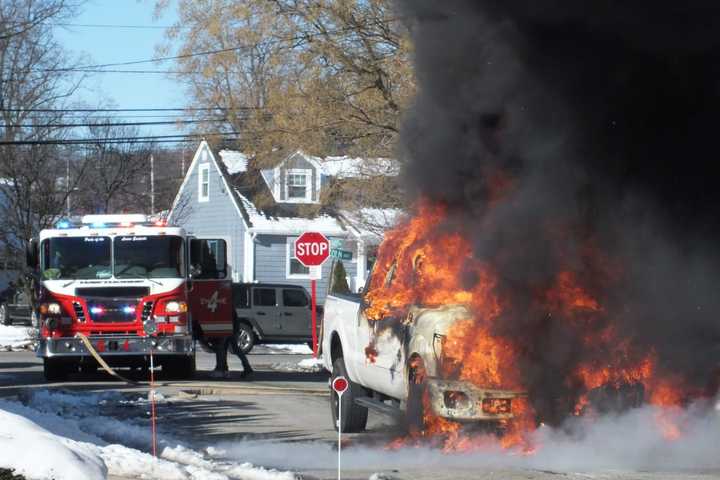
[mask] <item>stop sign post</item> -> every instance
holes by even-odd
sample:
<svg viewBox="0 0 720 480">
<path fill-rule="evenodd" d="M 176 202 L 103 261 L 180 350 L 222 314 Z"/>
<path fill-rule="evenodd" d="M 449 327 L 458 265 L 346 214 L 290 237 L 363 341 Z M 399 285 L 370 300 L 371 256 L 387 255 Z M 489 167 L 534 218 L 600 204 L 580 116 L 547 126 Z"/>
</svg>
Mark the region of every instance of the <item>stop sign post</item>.
<svg viewBox="0 0 720 480">
<path fill-rule="evenodd" d="M 314 267 L 321 267 L 330 255 L 330 242 L 322 233 L 316 232 L 305 232 L 297 238 L 294 244 L 294 254 L 300 263 L 311 269 Z M 313 357 L 317 358 L 318 345 L 317 332 L 316 293 L 316 280 L 313 276 L 311 279 L 311 303 L 312 331 Z"/>
<path fill-rule="evenodd" d="M 332 380 L 331 386 L 332 388 L 338 396 L 338 411 L 337 418 L 338 440 L 338 480 L 341 480 L 341 450 L 342 416 L 342 395 L 349 387 L 348 379 L 342 376 L 338 376 Z"/>
</svg>

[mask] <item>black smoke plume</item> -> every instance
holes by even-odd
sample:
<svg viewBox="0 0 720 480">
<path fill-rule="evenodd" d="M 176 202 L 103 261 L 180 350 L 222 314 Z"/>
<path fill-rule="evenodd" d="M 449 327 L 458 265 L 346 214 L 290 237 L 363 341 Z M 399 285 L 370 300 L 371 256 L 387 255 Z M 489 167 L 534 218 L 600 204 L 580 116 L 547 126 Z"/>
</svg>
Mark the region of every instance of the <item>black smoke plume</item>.
<svg viewBox="0 0 720 480">
<path fill-rule="evenodd" d="M 547 421 L 559 421 L 580 393 L 566 379 L 579 362 L 620 362 L 612 348 L 583 348 L 582 335 L 611 325 L 640 352 L 656 351 L 662 372 L 683 378 L 689 397 L 716 394 L 720 347 L 720 200 L 718 157 L 720 133 L 720 2 L 524 0 L 399 0 L 400 15 L 406 18 L 414 39 L 419 95 L 404 125 L 401 154 L 407 161 L 408 190 L 413 198 L 423 197 L 446 204 L 452 213 L 450 228 L 464 228 L 473 240 L 476 256 L 491 263 L 500 277 L 499 294 L 514 306 L 504 313 L 496 334 L 510 338 L 522 348 L 521 372 L 537 411 Z M 538 299 L 565 269 L 573 272 L 604 307 L 598 324 L 575 329 L 569 319 L 546 312 Z"/>
</svg>

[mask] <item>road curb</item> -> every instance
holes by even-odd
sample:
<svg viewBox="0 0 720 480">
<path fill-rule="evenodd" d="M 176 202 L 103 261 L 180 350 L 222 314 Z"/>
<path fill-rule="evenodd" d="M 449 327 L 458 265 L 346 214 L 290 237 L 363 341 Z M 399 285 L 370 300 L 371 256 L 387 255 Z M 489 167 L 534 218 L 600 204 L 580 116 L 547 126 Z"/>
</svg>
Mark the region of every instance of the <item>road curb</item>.
<svg viewBox="0 0 720 480">
<path fill-rule="evenodd" d="M 300 394 L 320 396 L 329 396 L 329 390 L 323 389 L 317 389 L 289 387 L 278 387 L 259 385 L 245 385 L 239 386 L 204 384 L 183 384 L 163 383 L 163 387 L 177 388 L 184 395 L 191 397 L 195 396 L 245 394 L 258 395 L 268 394 L 291 395 L 300 393 Z"/>
</svg>

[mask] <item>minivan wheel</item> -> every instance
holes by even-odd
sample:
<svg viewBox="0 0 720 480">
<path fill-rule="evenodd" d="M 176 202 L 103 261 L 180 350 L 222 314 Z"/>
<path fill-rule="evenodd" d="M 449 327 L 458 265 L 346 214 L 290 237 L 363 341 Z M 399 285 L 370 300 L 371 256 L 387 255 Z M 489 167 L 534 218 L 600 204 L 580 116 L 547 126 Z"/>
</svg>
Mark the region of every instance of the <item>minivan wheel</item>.
<svg viewBox="0 0 720 480">
<path fill-rule="evenodd" d="M 238 323 L 235 330 L 234 339 L 238 350 L 245 354 L 249 353 L 253 348 L 256 342 L 255 333 L 250 325 L 243 323 Z"/>
<path fill-rule="evenodd" d="M 8 310 L 7 305 L 3 303 L 4 304 L 0 304 L 0 322 L 4 325 L 10 325 L 12 324 L 12 320 L 10 317 Z"/>
</svg>

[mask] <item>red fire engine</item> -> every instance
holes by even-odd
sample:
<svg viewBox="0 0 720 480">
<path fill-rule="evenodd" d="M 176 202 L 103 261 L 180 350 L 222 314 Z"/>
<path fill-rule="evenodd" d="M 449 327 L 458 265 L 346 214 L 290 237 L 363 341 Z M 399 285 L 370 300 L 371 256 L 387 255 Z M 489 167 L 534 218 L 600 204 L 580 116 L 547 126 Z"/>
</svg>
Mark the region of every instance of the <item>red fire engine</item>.
<svg viewBox="0 0 720 480">
<path fill-rule="evenodd" d="M 95 370 L 97 363 L 81 337 L 87 337 L 93 349 L 111 366 L 146 367 L 151 350 L 165 373 L 177 378 L 190 377 L 195 369 L 195 340 L 233 335 L 232 293 L 226 260 L 225 240 L 192 238 L 181 228 L 167 225 L 163 220 L 152 224 L 144 215 L 87 215 L 78 226 L 62 220 L 54 229 L 43 230 L 28 246 L 28 263 L 37 278 L 34 322 L 39 331 L 38 357 L 43 358 L 45 378 L 49 381 L 61 380 L 70 372 Z"/>
</svg>

